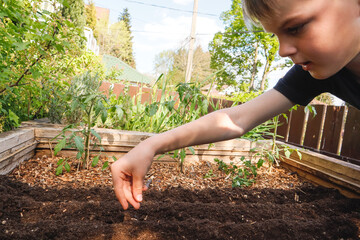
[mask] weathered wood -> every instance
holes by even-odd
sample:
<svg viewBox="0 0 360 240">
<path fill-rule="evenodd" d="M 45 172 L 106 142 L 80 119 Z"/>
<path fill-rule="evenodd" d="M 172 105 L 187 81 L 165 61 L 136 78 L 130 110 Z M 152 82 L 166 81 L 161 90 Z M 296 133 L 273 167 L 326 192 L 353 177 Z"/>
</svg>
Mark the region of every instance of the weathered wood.
<svg viewBox="0 0 360 240">
<path fill-rule="evenodd" d="M 286 167 L 290 168 L 294 171 L 298 172 L 300 176 L 319 185 L 327 187 L 332 187 L 337 189 L 348 196 L 356 197 L 360 197 L 360 166 L 344 162 L 330 157 L 304 150 L 298 149 L 302 154 L 301 160 L 295 152 L 288 158 L 283 154 L 281 164 Z M 289 147 L 296 148 L 293 145 Z"/>
<path fill-rule="evenodd" d="M 16 146 L 5 151 L 1 153 L 0 154 L 0 159 L 1 159 L 11 154 L 19 149 L 31 144 L 34 142 L 34 138 L 33 138 L 31 139 L 30 139 Z"/>
<path fill-rule="evenodd" d="M 38 143 L 34 142 L 31 144 L 21 148 L 9 155 L 1 159 L 0 160 L 0 175 L 4 175 L 9 173 L 14 168 L 20 164 L 20 163 L 33 157 L 35 153 L 36 144 Z"/>
<path fill-rule="evenodd" d="M 0 134 L 0 153 L 2 153 L 9 150 L 14 148 L 16 151 L 16 147 L 21 144 L 30 140 L 34 139 L 34 130 L 32 129 L 16 129 L 16 130 L 5 132 Z"/>
</svg>

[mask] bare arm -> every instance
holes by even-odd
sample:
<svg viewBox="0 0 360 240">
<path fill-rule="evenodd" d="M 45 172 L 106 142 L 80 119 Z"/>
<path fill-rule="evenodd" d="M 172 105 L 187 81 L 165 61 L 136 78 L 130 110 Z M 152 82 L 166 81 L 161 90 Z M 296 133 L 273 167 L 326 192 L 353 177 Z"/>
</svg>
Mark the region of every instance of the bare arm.
<svg viewBox="0 0 360 240">
<path fill-rule="evenodd" d="M 256 126 L 292 107 L 293 103 L 276 90 L 272 89 L 258 97 L 244 104 L 234 107 L 220 110 L 209 114 L 197 120 L 161 134 L 156 135 L 142 142 L 123 157 L 114 163 L 111 167 L 115 192 L 117 197 L 125 210 L 128 206 L 128 202 L 136 208 L 140 208 L 140 203 L 142 199 L 143 184 L 143 180 L 150 166 L 155 155 L 161 153 L 189 146 L 197 145 L 227 140 L 239 137 Z"/>
</svg>

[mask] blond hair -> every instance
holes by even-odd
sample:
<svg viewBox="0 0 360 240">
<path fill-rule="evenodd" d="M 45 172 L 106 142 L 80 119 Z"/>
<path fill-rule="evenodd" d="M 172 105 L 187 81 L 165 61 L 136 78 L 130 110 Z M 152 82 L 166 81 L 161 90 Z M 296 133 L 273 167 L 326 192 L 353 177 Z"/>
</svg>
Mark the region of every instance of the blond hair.
<svg viewBox="0 0 360 240">
<path fill-rule="evenodd" d="M 260 20 L 265 20 L 269 18 L 275 14 L 275 10 L 274 6 L 276 6 L 277 2 L 277 0 L 242 0 L 242 7 L 245 21 L 249 27 L 249 25 L 252 25 L 258 26 L 262 24 L 260 24 Z"/>
</svg>

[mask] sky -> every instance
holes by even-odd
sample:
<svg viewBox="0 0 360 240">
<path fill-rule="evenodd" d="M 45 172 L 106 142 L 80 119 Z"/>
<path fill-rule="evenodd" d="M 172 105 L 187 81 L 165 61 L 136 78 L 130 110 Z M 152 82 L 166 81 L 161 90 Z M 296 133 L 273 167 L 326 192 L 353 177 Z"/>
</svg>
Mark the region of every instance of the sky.
<svg viewBox="0 0 360 240">
<path fill-rule="evenodd" d="M 191 31 L 192 15 L 194 0 L 93 0 L 95 6 L 103 7 L 110 9 L 110 22 L 113 23 L 117 21 L 119 15 L 123 12 L 124 8 L 128 8 L 131 17 L 131 21 L 133 40 L 133 48 L 137 70 L 142 73 L 152 75 L 154 72 L 154 62 L 156 55 L 165 50 L 175 50 L 182 46 L 188 48 L 189 37 Z M 216 32 L 225 30 L 220 15 L 225 11 L 229 10 L 231 6 L 232 0 L 198 0 L 198 11 L 196 29 L 196 44 L 200 44 L 204 50 L 208 50 L 208 45 Z M 273 87 L 277 81 L 284 73 L 284 71 L 269 74 L 269 88 Z"/>
<path fill-rule="evenodd" d="M 95 6 L 104 7 L 110 9 L 110 23 L 116 22 L 118 17 L 124 8 L 128 8 L 131 17 L 131 21 L 133 38 L 133 48 L 137 70 L 143 73 L 152 73 L 154 69 L 154 60 L 156 55 L 165 50 L 173 50 L 183 46 L 188 47 L 188 41 L 191 30 L 192 15 L 194 0 L 99 0 L 94 0 Z M 212 39 L 215 33 L 224 29 L 220 17 L 221 13 L 230 9 L 232 0 L 198 0 L 198 12 L 196 28 L 196 44 L 201 44 L 204 50 L 208 48 L 208 44 Z"/>
</svg>

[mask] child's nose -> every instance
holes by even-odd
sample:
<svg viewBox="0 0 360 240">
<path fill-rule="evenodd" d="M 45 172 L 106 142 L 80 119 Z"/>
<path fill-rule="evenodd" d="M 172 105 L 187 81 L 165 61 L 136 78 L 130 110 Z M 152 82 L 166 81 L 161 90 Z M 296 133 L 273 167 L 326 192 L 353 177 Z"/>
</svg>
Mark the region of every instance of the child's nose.
<svg viewBox="0 0 360 240">
<path fill-rule="evenodd" d="M 297 48 L 296 47 L 292 42 L 284 40 L 282 42 L 280 39 L 279 54 L 282 57 L 288 57 L 293 55 L 297 52 Z"/>
</svg>

